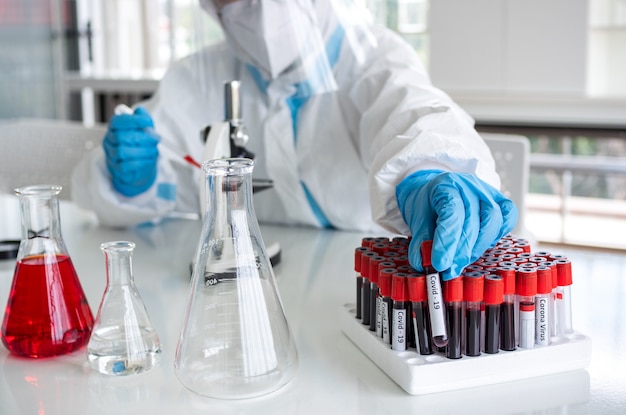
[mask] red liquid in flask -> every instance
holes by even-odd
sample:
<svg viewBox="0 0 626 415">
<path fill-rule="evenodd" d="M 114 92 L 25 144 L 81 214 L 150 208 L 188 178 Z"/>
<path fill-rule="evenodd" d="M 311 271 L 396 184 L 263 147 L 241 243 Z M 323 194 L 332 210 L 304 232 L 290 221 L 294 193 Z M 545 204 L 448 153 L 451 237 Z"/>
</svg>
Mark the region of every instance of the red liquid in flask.
<svg viewBox="0 0 626 415">
<path fill-rule="evenodd" d="M 93 324 L 93 317 L 69 255 L 38 255 L 23 258 L 17 264 L 2 326 L 2 341 L 11 352 L 23 356 L 37 358 L 54 356 L 69 353 L 80 348 L 88 342 Z"/>
</svg>

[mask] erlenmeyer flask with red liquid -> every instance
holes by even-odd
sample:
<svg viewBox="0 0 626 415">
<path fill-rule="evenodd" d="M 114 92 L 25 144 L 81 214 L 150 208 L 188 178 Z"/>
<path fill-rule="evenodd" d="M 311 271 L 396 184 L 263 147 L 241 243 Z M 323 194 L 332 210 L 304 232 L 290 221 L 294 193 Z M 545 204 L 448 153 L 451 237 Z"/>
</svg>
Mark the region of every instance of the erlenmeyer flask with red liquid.
<svg viewBox="0 0 626 415">
<path fill-rule="evenodd" d="M 15 193 L 19 197 L 22 222 L 22 238 L 19 249 L 11 288 L 2 324 L 1 337 L 3 343 L 9 351 L 17 355 L 33 358 L 51 357 L 72 352 L 88 343 L 93 324 L 93 316 L 72 262 L 61 235 L 58 195 L 61 190 L 61 186 L 47 185 L 35 185 L 16 189 Z"/>
</svg>

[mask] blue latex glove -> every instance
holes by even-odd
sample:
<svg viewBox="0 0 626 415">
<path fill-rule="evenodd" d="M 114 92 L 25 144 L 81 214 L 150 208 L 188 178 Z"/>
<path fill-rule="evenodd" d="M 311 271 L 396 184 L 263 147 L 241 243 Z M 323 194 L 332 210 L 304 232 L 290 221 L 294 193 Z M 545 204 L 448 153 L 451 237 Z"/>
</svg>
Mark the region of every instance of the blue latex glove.
<svg viewBox="0 0 626 415">
<path fill-rule="evenodd" d="M 147 190 L 154 183 L 157 173 L 157 164 L 158 152 L 157 145 L 159 138 L 155 132 L 152 118 L 144 108 L 138 106 L 132 114 L 122 114 L 114 115 L 110 120 L 108 129 L 103 142 L 103 146 L 106 157 L 106 166 L 111 175 L 114 188 L 124 196 L 133 197 Z"/>
<path fill-rule="evenodd" d="M 431 258 L 433 267 L 442 273 L 443 280 L 450 280 L 460 275 L 465 267 L 480 257 L 485 251 L 513 229 L 517 221 L 518 213 L 514 203 L 497 190 L 471 174 L 448 172 L 437 170 L 426 170 L 414 173 L 403 180 L 396 188 L 396 195 L 399 208 L 412 233 L 412 238 L 409 248 L 409 260 L 412 267 L 419 271 L 423 271 L 420 247 L 423 241 L 432 239 L 433 243 Z"/>
</svg>

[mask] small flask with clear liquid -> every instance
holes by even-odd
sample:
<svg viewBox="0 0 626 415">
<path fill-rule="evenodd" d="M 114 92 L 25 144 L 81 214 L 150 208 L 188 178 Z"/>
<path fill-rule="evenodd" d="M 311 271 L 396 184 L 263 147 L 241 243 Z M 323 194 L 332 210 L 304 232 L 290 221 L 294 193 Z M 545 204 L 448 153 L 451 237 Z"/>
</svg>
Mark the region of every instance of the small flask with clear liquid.
<svg viewBox="0 0 626 415">
<path fill-rule="evenodd" d="M 88 342 L 93 324 L 93 316 L 76 272 L 62 237 L 60 219 L 58 195 L 62 190 L 61 186 L 49 185 L 34 185 L 14 189 L 19 198 L 22 227 L 22 235 L 11 288 L 2 324 L 1 338 L 3 343 L 11 353 L 30 358 L 45 358 L 70 353 L 82 347 Z"/>
<path fill-rule="evenodd" d="M 101 244 L 101 249 L 105 256 L 107 284 L 100 305 L 92 333 L 87 348 L 87 357 L 90 367 L 103 374 L 119 376 L 135 374 L 147 371 L 154 367 L 159 361 L 161 350 L 159 339 L 154 329 L 145 306 L 135 285 L 132 270 L 132 256 L 135 246 L 134 242 L 122 241 L 114 241 Z"/>
<path fill-rule="evenodd" d="M 254 162 L 249 159 L 220 159 L 206 162 L 202 165 L 206 175 L 207 210 L 197 251 L 185 317 L 175 356 L 175 373 L 182 384 L 190 390 L 204 396 L 231 399 L 248 398 L 262 395 L 278 390 L 289 382 L 295 374 L 298 364 L 297 353 L 279 296 L 271 264 L 264 245 L 252 203 L 252 174 Z"/>
</svg>

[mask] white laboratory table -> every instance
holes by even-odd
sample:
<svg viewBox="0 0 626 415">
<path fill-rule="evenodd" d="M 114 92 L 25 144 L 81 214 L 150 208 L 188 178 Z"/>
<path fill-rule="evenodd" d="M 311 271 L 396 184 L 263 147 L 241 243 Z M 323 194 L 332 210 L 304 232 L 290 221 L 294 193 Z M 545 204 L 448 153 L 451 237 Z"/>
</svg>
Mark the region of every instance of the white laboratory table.
<svg viewBox="0 0 626 415">
<path fill-rule="evenodd" d="M 0 345 L 0 415 L 145 414 L 353 414 L 404 414 L 469 413 L 492 414 L 517 413 L 626 414 L 626 259 L 625 255 L 577 252 L 561 252 L 569 255 L 574 265 L 574 329 L 592 337 L 593 347 L 591 363 L 588 369 L 494 385 L 419 396 L 409 395 L 383 372 L 342 333 L 338 316 L 345 304 L 354 301 L 353 251 L 365 234 L 267 226 L 262 227 L 264 239 L 278 241 L 282 248 L 282 261 L 275 268 L 278 285 L 300 358 L 298 373 L 286 387 L 270 395 L 246 400 L 220 400 L 201 397 L 187 390 L 178 382 L 173 369 L 174 354 L 183 317 L 190 275 L 189 266 L 199 235 L 200 222 L 182 219 L 170 220 L 157 226 L 118 230 L 99 227 L 93 215 L 64 202 L 61 209 L 63 236 L 95 316 L 105 285 L 104 257 L 99 248 L 101 242 L 116 240 L 131 240 L 137 244 L 134 256 L 135 281 L 161 340 L 163 351 L 159 367 L 147 373 L 126 377 L 110 377 L 93 372 L 86 366 L 84 349 L 69 355 L 39 360 L 15 357 Z M 0 301 L 5 305 L 12 278 L 14 261 L 4 260 L 0 262 Z M 12 214 L 4 207 L 0 212 L 0 239 L 19 236 L 19 226 L 6 220 Z"/>
</svg>

